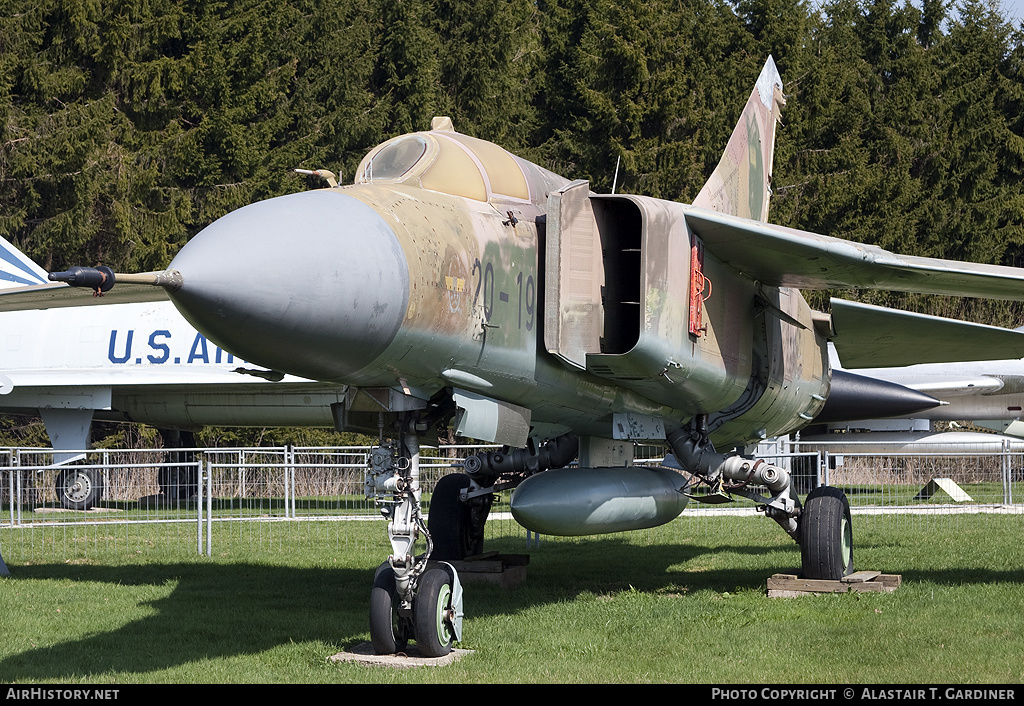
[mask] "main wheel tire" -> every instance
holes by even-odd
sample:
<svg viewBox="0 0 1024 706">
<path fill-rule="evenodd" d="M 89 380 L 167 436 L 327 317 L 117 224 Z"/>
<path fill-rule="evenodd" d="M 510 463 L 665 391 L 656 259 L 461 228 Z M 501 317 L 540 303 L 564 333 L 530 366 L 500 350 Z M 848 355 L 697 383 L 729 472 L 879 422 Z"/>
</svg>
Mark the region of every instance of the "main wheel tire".
<svg viewBox="0 0 1024 706">
<path fill-rule="evenodd" d="M 853 573 L 853 554 L 851 514 L 848 500 L 843 492 L 830 486 L 822 486 L 812 491 L 804 501 L 800 521 L 802 573 L 804 578 L 813 579 L 836 580 Z"/>
<path fill-rule="evenodd" d="M 196 442 L 194 433 L 186 430 L 160 429 L 159 433 L 166 449 L 164 462 L 168 464 L 179 463 L 184 465 L 163 465 L 158 471 L 158 482 L 160 489 L 166 500 L 187 500 L 198 493 L 198 472 L 196 466 Z"/>
<path fill-rule="evenodd" d="M 454 640 L 454 630 L 451 624 L 452 619 L 452 581 L 447 571 L 439 568 L 427 569 L 420 580 L 414 604 L 414 625 L 416 642 L 420 652 L 426 657 L 441 657 L 450 653 Z"/>
<path fill-rule="evenodd" d="M 95 469 L 77 469 L 73 467 L 64 470 L 59 473 L 56 480 L 55 489 L 58 500 L 62 507 L 72 510 L 88 510 L 97 504 L 103 496 L 104 484 L 102 472 Z"/>
<path fill-rule="evenodd" d="M 493 496 L 489 495 L 474 499 L 475 506 L 460 501 L 460 492 L 470 485 L 470 478 L 461 472 L 444 476 L 438 480 L 431 496 L 428 511 L 428 529 L 433 545 L 430 559 L 441 561 L 458 561 L 483 552 L 483 529 Z"/>
<path fill-rule="evenodd" d="M 399 616 L 397 606 L 397 594 L 393 570 L 389 563 L 385 562 L 377 569 L 370 598 L 370 626 L 371 644 L 376 654 L 393 654 L 405 650 L 408 639 L 406 621 Z"/>
</svg>

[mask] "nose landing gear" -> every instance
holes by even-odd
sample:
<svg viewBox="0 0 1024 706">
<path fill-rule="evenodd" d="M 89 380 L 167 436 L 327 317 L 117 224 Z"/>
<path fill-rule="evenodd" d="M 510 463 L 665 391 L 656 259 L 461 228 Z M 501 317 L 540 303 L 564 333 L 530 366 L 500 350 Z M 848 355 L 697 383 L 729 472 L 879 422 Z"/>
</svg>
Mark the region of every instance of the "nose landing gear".
<svg viewBox="0 0 1024 706">
<path fill-rule="evenodd" d="M 410 424 L 400 443 L 390 442 L 373 450 L 367 475 L 366 494 L 374 499 L 388 523 L 388 534 L 394 552 L 377 570 L 370 598 L 370 623 L 371 643 L 376 654 L 393 654 L 404 650 L 409 639 L 414 639 L 421 654 L 428 657 L 440 657 L 448 654 L 461 636 L 463 611 L 462 606 L 462 589 L 456 570 L 448 563 L 429 561 L 433 548 L 432 540 L 421 511 L 419 477 L 419 442 L 414 425 Z M 421 535 L 426 539 L 426 550 L 414 557 L 414 545 Z"/>
</svg>

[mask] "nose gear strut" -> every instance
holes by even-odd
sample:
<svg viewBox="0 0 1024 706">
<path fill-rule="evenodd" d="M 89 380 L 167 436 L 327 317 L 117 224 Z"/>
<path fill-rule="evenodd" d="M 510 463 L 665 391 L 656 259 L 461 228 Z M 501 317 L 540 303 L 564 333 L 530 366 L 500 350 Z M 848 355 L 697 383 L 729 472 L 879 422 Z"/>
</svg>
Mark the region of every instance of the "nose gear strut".
<svg viewBox="0 0 1024 706">
<path fill-rule="evenodd" d="M 388 523 L 388 534 L 393 550 L 387 562 L 378 569 L 371 595 L 370 637 L 376 652 L 383 654 L 400 649 L 409 637 L 415 637 L 418 648 L 425 656 L 436 657 L 446 655 L 461 637 L 462 621 L 462 588 L 455 568 L 450 564 L 429 561 L 433 545 L 421 508 L 419 437 L 416 430 L 415 419 L 409 419 L 399 441 L 389 441 L 371 451 L 365 484 L 367 498 L 374 500 Z M 414 553 L 414 547 L 421 533 L 426 543 L 426 550 L 417 557 Z"/>
</svg>

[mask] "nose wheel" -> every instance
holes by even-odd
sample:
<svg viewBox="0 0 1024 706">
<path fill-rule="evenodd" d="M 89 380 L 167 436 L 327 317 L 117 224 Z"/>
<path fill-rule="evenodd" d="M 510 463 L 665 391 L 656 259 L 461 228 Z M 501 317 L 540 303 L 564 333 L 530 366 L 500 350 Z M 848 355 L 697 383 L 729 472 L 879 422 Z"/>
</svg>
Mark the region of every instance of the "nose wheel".
<svg viewBox="0 0 1024 706">
<path fill-rule="evenodd" d="M 427 570 L 418 581 L 411 609 L 403 607 L 403 602 L 397 591 L 394 572 L 387 561 L 377 569 L 370 599 L 370 625 L 371 643 L 376 654 L 393 654 L 405 651 L 410 638 L 414 638 L 419 652 L 426 657 L 441 657 L 450 653 L 455 642 L 460 639 L 463 615 L 462 589 L 454 569 L 449 564 L 440 564 Z"/>
<path fill-rule="evenodd" d="M 456 598 L 456 587 L 446 568 L 434 568 L 427 571 L 422 577 L 414 604 L 414 623 L 416 643 L 421 652 L 427 657 L 440 657 L 448 654 L 461 631 L 462 614 L 461 603 L 461 594 Z"/>
<path fill-rule="evenodd" d="M 370 624 L 371 644 L 376 654 L 394 654 L 405 650 L 409 638 L 413 632 L 410 616 L 403 616 L 399 599 L 397 594 L 394 573 L 389 563 L 384 561 L 377 569 L 370 599 Z"/>
<path fill-rule="evenodd" d="M 440 657 L 448 654 L 455 642 L 461 639 L 462 619 L 462 590 L 457 573 L 452 564 L 430 560 L 434 546 L 420 507 L 419 474 L 419 443 L 411 424 L 410 431 L 397 443 L 386 443 L 371 452 L 366 481 L 367 497 L 374 499 L 388 523 L 388 533 L 393 552 L 389 559 L 377 568 L 370 597 L 370 625 L 371 643 L 376 654 L 393 654 L 404 650 L 410 638 L 414 638 L 421 655 L 428 657 Z M 414 547 L 421 536 L 426 540 L 426 550 L 417 556 Z"/>
</svg>

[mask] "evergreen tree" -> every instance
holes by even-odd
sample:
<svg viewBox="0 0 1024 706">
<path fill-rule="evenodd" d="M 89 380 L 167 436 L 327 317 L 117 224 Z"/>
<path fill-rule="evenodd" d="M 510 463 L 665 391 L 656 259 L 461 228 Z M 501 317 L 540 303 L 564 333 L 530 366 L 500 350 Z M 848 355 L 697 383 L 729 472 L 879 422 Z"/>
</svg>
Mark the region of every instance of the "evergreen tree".
<svg viewBox="0 0 1024 706">
<path fill-rule="evenodd" d="M 533 104 L 539 45 L 536 5 L 530 0 L 438 0 L 435 4 L 435 15 L 431 26 L 443 48 L 440 55 L 440 79 L 456 130 L 495 142 L 513 151 L 528 149 L 538 118 Z"/>
<path fill-rule="evenodd" d="M 447 96 L 441 88 L 441 55 L 444 50 L 432 21 L 431 9 L 427 0 L 380 0 L 376 9 L 380 18 L 375 70 L 372 79 L 372 89 L 384 113 L 383 129 L 387 136 L 428 129 L 433 116 L 448 114 L 450 106 Z"/>
<path fill-rule="evenodd" d="M 3 117 L 0 135 L 3 151 L 0 160 L 0 198 L 6 206 L 0 216 L 0 233 L 47 267 L 65 262 L 70 255 L 94 261 L 104 260 L 115 245 L 113 205 L 122 200 L 128 170 L 122 145 L 130 126 L 123 113 L 118 112 L 116 96 L 104 90 L 104 70 L 98 63 L 102 18 L 92 3 L 45 1 L 0 12 L 4 82 Z"/>
<path fill-rule="evenodd" d="M 541 4 L 545 86 L 537 101 L 547 123 L 540 139 L 548 166 L 566 175 L 590 179 L 595 189 L 610 190 L 617 158 L 621 160 L 618 189 L 673 199 L 694 197 L 717 162 L 733 126 L 724 124 L 722 114 L 738 115 L 760 67 L 742 48 L 749 40 L 731 9 L 722 3 L 632 2 L 624 3 L 563 1 Z M 738 74 L 737 66 L 754 67 L 745 91 L 732 89 L 729 79 Z"/>
<path fill-rule="evenodd" d="M 944 146 L 927 173 L 930 200 L 935 210 L 934 226 L 946 257 L 993 263 L 1004 262 L 1009 252 L 1017 252 L 1024 239 L 1024 201 L 1022 197 L 1022 158 L 1024 154 L 1024 138 L 1019 110 L 1024 92 L 1014 60 L 1022 38 L 997 12 L 978 0 L 966 0 L 959 5 L 959 19 L 951 21 L 946 41 L 936 46 L 940 88 L 947 114 L 942 137 Z"/>
<path fill-rule="evenodd" d="M 368 149 L 384 140 L 386 116 L 372 89 L 371 77 L 374 71 L 379 25 L 375 0 L 305 0 L 297 6 L 301 14 L 298 39 L 299 58 L 293 90 L 289 126 L 281 140 L 289 144 L 296 162 L 290 166 L 312 169 L 327 168 L 338 173 L 343 182 L 350 182 L 357 166 Z M 324 186 L 318 178 L 309 182 L 313 188 Z"/>
</svg>

